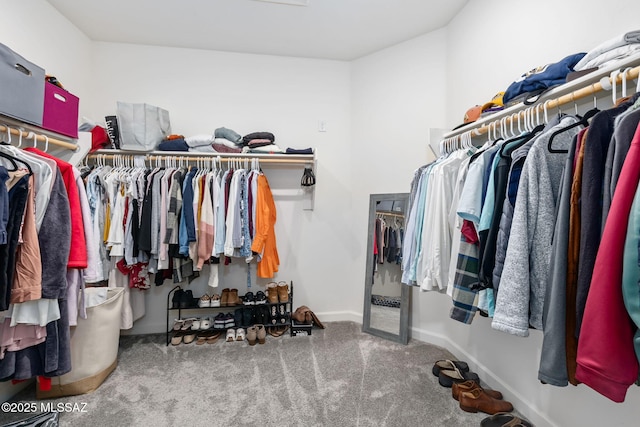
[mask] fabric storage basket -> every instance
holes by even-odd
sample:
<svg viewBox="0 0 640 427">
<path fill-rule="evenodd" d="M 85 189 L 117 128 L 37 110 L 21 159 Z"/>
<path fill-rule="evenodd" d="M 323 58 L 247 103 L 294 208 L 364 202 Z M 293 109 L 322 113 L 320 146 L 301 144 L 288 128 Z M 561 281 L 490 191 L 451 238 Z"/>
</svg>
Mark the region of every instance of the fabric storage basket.
<svg viewBox="0 0 640 427">
<path fill-rule="evenodd" d="M 50 391 L 43 391 L 37 390 L 37 398 L 50 398 L 83 394 L 96 390 L 116 367 L 119 344 L 121 309 L 123 305 L 124 288 L 107 288 L 107 300 L 100 304 L 86 309 L 88 318 L 84 319 L 78 317 L 77 326 L 71 329 L 71 372 L 61 376 L 52 378 Z M 100 288 L 85 288 L 86 293 L 97 292 Z"/>
<path fill-rule="evenodd" d="M 0 43 L 0 114 L 6 115 L 22 121 L 40 126 L 42 126 L 45 74 L 44 69 L 30 62 L 4 45 Z"/>
<path fill-rule="evenodd" d="M 45 82 L 44 101 L 44 109 L 42 123 L 43 128 L 74 138 L 78 139 L 78 123 L 79 101 L 78 97 L 63 89 L 49 82 Z"/>
<path fill-rule="evenodd" d="M 124 150 L 141 151 L 153 151 L 163 139 L 171 133 L 170 119 L 168 111 L 152 105 L 146 104 L 138 104 L 119 102 L 117 104 L 117 118 L 120 136 L 120 148 Z"/>
</svg>

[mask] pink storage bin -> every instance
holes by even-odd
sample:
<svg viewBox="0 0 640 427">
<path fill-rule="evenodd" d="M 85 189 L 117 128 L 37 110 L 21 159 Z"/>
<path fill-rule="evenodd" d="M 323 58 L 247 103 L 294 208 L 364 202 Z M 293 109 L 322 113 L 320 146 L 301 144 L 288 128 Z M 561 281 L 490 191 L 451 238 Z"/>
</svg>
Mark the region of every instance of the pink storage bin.
<svg viewBox="0 0 640 427">
<path fill-rule="evenodd" d="M 42 127 L 48 130 L 74 138 L 78 138 L 79 98 L 51 83 L 45 81 L 43 122 Z"/>
</svg>

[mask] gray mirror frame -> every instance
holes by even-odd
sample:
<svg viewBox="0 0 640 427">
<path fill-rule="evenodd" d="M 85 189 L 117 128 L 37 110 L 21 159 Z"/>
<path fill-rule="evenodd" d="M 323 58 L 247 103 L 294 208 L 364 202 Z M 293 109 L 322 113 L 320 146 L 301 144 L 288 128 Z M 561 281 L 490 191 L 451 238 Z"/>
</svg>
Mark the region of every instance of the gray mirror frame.
<svg viewBox="0 0 640 427">
<path fill-rule="evenodd" d="M 375 227 L 376 208 L 377 202 L 387 200 L 394 200 L 403 201 L 408 209 L 409 193 L 391 193 L 387 194 L 371 194 L 369 206 L 367 248 L 366 259 L 365 292 L 362 331 L 366 333 L 406 345 L 409 341 L 411 292 L 411 287 L 407 285 L 402 284 L 401 297 L 400 325 L 399 334 L 395 334 L 371 327 L 371 305 L 373 274 L 371 266 L 373 262 L 373 247 Z"/>
</svg>

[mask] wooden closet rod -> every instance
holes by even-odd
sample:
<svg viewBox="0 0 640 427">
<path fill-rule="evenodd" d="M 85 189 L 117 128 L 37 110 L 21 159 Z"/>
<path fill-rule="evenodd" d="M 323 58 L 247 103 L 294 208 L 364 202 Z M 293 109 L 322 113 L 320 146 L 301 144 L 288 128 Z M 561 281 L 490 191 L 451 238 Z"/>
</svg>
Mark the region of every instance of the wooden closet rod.
<svg viewBox="0 0 640 427">
<path fill-rule="evenodd" d="M 27 136 L 31 133 L 31 137 L 29 139 L 35 138 L 36 142 L 41 142 L 46 144 L 48 138 L 48 143 L 54 145 L 62 147 L 73 151 L 77 151 L 78 147 L 77 145 L 72 143 L 60 140 L 56 138 L 51 137 L 47 137 L 43 135 L 21 130 L 16 127 L 12 127 L 0 124 L 0 136 L 7 133 L 7 129 L 11 135 L 13 135 L 19 138 L 22 137 L 23 139 L 23 143 L 26 143 Z"/>
<path fill-rule="evenodd" d="M 405 216 L 404 214 L 400 214 L 392 212 L 384 211 L 376 211 L 377 216 L 378 215 L 395 217 L 402 218 L 406 217 Z"/>
<path fill-rule="evenodd" d="M 491 121 L 475 129 L 472 124 L 468 129 L 461 128 L 461 132 L 444 139 L 449 139 L 458 137 L 463 134 L 469 132 L 473 136 L 478 136 L 487 133 L 489 129 L 495 125 L 499 126 L 504 119 L 506 125 L 510 125 L 511 123 L 523 118 L 528 111 L 532 111 L 536 114 L 540 114 L 544 109 L 546 104 L 547 110 L 571 103 L 583 98 L 594 95 L 604 89 L 599 81 L 594 83 L 553 99 L 547 100 L 542 103 L 530 106 L 524 106 L 524 108 L 516 113 L 513 113 L 503 118 Z M 626 72 L 626 77 L 627 81 L 640 77 L 640 65 Z M 616 83 L 620 83 L 624 80 L 621 72 L 616 79 Z M 613 85 L 613 79 L 609 77 L 609 82 Z"/>
</svg>

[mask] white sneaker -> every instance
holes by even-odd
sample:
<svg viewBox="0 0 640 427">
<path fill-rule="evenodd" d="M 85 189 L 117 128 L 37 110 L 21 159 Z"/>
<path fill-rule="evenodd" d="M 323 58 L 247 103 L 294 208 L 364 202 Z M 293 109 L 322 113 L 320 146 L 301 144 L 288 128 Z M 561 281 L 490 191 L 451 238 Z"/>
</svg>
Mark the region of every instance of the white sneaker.
<svg viewBox="0 0 640 427">
<path fill-rule="evenodd" d="M 220 307 L 220 296 L 216 294 L 215 294 L 210 297 L 210 307 Z"/>
<path fill-rule="evenodd" d="M 199 300 L 198 302 L 198 306 L 201 307 L 210 307 L 211 305 L 210 298 L 208 294 L 204 294 Z"/>
<path fill-rule="evenodd" d="M 236 332 L 236 341 L 243 341 L 245 338 L 245 332 L 243 328 L 239 328 Z"/>
<path fill-rule="evenodd" d="M 226 335 L 226 341 L 228 342 L 232 342 L 236 340 L 236 334 L 234 329 L 228 329 Z"/>
</svg>

